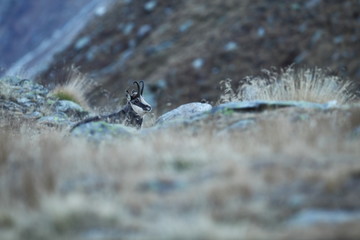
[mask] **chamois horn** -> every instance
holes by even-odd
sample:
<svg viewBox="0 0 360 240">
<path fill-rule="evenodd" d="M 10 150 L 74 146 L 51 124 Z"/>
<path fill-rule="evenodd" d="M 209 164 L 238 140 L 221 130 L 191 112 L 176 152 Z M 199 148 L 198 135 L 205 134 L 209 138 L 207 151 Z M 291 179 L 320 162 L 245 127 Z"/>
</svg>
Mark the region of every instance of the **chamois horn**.
<svg viewBox="0 0 360 240">
<path fill-rule="evenodd" d="M 141 95 L 143 95 L 144 87 L 144 81 L 141 80 L 140 82 L 141 86 L 141 92 L 140 90 Z"/>
</svg>

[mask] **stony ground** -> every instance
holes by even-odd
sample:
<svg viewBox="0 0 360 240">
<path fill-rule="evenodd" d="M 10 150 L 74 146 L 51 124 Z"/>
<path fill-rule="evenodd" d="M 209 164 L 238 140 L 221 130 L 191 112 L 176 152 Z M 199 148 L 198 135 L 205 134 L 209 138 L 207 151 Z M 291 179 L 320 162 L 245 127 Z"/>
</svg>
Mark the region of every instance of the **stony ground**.
<svg viewBox="0 0 360 240">
<path fill-rule="evenodd" d="M 6 240 L 31 239 L 244 239 L 359 239 L 360 213 L 360 107 L 359 103 L 343 104 L 285 101 L 231 102 L 216 106 L 205 112 L 167 122 L 149 120 L 149 126 L 137 132 L 121 132 L 114 135 L 103 132 L 108 138 L 98 138 L 102 134 L 76 136 L 69 134 L 69 125 L 78 118 L 78 108 L 60 101 L 49 94 L 47 89 L 31 81 L 15 78 L 1 79 L 0 161 L 0 238 Z"/>
</svg>

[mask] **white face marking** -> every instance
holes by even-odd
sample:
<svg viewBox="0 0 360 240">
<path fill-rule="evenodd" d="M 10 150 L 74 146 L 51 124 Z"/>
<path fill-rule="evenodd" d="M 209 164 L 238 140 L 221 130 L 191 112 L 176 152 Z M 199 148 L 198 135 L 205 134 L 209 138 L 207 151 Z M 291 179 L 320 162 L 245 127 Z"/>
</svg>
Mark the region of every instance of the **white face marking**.
<svg viewBox="0 0 360 240">
<path fill-rule="evenodd" d="M 132 108 L 137 114 L 141 116 L 141 117 L 145 115 L 148 111 L 146 111 L 140 107 L 136 105 L 135 105 L 130 102 Z M 142 104 L 150 106 L 141 95 L 139 98 L 139 99 Z"/>
<path fill-rule="evenodd" d="M 139 115 L 142 116 L 144 116 L 147 112 L 142 109 L 142 108 L 135 105 L 131 104 L 132 109 Z"/>
<path fill-rule="evenodd" d="M 150 105 L 150 104 L 146 102 L 146 101 L 141 95 L 140 97 L 140 101 L 145 105 L 151 106 Z"/>
</svg>

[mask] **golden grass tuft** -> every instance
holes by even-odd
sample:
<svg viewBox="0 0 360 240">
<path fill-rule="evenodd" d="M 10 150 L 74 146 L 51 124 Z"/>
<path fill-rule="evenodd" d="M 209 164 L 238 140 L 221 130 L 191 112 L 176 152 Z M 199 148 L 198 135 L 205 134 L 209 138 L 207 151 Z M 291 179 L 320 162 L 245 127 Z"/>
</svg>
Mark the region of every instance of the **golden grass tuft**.
<svg viewBox="0 0 360 240">
<path fill-rule="evenodd" d="M 88 79 L 86 75 L 81 73 L 78 69 L 73 67 L 69 69 L 69 72 L 65 83 L 56 86 L 50 93 L 51 95 L 56 97 L 60 100 L 66 100 L 74 102 L 81 106 L 85 109 L 89 109 L 89 107 L 86 95 L 93 86 L 93 82 L 89 79 Z"/>
<path fill-rule="evenodd" d="M 220 98 L 220 102 L 239 101 L 266 100 L 304 101 L 319 103 L 325 103 L 331 101 L 336 101 L 337 104 L 342 104 L 351 102 L 356 99 L 355 92 L 355 85 L 350 81 L 330 74 L 325 70 L 320 68 L 306 69 L 296 69 L 292 67 L 288 67 L 279 71 L 273 70 L 262 70 L 262 76 L 250 76 L 243 79 L 237 91 L 234 91 L 231 86 L 231 80 L 228 79 L 221 82 L 222 89 L 224 93 Z"/>
<path fill-rule="evenodd" d="M 9 99 L 13 99 L 17 97 L 18 97 L 19 94 L 16 94 L 14 90 L 14 87 L 10 84 L 5 81 L 5 78 L 7 77 L 4 77 L 0 79 L 0 99 L 8 100 Z"/>
</svg>

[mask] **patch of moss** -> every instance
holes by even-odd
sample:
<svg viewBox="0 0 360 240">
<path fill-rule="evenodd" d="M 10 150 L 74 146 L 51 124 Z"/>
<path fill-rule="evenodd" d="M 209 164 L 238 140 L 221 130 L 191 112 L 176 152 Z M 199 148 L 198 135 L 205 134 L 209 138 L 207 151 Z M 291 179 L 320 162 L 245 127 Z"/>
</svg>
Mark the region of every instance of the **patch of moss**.
<svg viewBox="0 0 360 240">
<path fill-rule="evenodd" d="M 53 93 L 53 96 L 57 97 L 60 100 L 64 100 L 71 101 L 80 105 L 81 105 L 81 102 L 78 100 L 76 96 L 75 96 L 71 93 L 63 91 L 58 91 Z"/>
<path fill-rule="evenodd" d="M 177 159 L 174 163 L 174 168 L 178 171 L 182 171 L 189 170 L 193 165 L 193 163 L 184 159 Z"/>
<path fill-rule="evenodd" d="M 235 113 L 235 111 L 233 109 L 227 108 L 222 111 L 220 112 L 224 115 L 231 115 Z"/>
<path fill-rule="evenodd" d="M 15 224 L 15 223 L 12 217 L 6 214 L 0 214 L 0 228 L 12 228 Z"/>
</svg>

